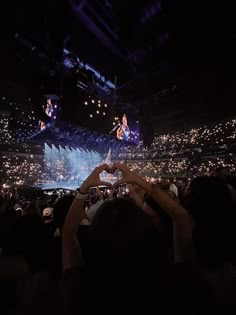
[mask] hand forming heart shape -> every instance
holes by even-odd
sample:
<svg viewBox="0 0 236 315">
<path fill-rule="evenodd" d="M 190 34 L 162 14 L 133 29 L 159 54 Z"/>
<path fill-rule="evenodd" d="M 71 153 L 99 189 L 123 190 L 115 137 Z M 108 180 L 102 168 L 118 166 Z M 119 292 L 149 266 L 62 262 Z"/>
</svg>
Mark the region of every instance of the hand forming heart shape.
<svg viewBox="0 0 236 315">
<path fill-rule="evenodd" d="M 108 166 L 110 165 L 104 164 L 95 168 L 94 170 L 88 177 L 84 182 L 80 188 L 81 191 L 84 192 L 88 191 L 89 188 L 95 186 L 99 186 L 103 185 L 112 188 L 124 183 L 138 183 L 140 177 L 134 173 L 124 164 L 115 163 L 112 167 Z M 122 174 L 122 178 L 112 185 L 111 183 L 104 181 L 103 182 L 100 178 L 100 174 L 104 171 L 105 171 L 110 174 L 114 174 L 116 170 L 120 170 Z"/>
</svg>

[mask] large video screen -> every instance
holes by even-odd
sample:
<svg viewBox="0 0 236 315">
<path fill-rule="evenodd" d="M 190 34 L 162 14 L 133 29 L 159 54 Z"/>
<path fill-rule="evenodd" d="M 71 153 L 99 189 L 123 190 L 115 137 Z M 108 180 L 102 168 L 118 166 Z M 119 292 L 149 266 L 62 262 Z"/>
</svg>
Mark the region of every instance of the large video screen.
<svg viewBox="0 0 236 315">
<path fill-rule="evenodd" d="M 129 121 L 128 116 L 125 112 L 121 117 L 118 116 L 114 117 L 113 125 L 114 127 L 113 128 L 110 132 L 110 134 L 115 134 L 115 135 L 119 140 L 132 142 L 138 144 L 140 140 L 140 132 L 139 121 L 134 119 Z"/>
<path fill-rule="evenodd" d="M 42 101 L 42 109 L 41 118 L 39 121 L 39 126 L 40 130 L 44 130 L 46 127 L 46 126 L 51 124 L 55 122 L 59 117 L 61 109 L 60 101 L 58 97 L 55 95 L 44 95 Z"/>
<path fill-rule="evenodd" d="M 81 127 L 103 133 L 104 134 L 108 134 L 117 138 L 122 141 L 127 141 L 135 143 L 139 143 L 140 138 L 139 121 L 134 113 L 126 112 L 121 111 L 118 104 L 109 99 L 104 99 L 83 91 L 78 90 L 77 96 L 64 98 L 62 102 L 62 110 L 65 120 Z"/>
<path fill-rule="evenodd" d="M 117 84 L 92 66 L 88 64 L 78 56 L 64 48 L 63 64 L 64 70 L 63 97 L 62 107 L 63 117 L 67 120 L 75 123 L 80 126 L 117 137 L 119 140 L 139 143 L 140 133 L 138 120 L 134 112 L 130 113 L 125 110 L 125 104 L 119 104 L 120 100 L 117 94 Z"/>
</svg>

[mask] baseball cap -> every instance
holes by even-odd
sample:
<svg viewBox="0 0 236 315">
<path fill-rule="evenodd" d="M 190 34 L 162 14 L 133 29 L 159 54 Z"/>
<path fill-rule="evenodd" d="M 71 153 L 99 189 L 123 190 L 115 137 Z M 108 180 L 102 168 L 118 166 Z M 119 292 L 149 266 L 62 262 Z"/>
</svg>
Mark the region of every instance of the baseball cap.
<svg viewBox="0 0 236 315">
<path fill-rule="evenodd" d="M 53 213 L 53 208 L 52 207 L 48 207 L 43 210 L 43 215 L 44 217 L 48 217 L 52 215 Z"/>
</svg>

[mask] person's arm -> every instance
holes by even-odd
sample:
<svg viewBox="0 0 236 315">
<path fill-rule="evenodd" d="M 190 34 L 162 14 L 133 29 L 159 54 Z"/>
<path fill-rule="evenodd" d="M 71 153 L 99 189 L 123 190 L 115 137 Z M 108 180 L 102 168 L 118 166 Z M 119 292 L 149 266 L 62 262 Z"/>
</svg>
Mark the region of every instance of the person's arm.
<svg viewBox="0 0 236 315">
<path fill-rule="evenodd" d="M 82 261 L 81 252 L 77 238 L 77 231 L 79 226 L 81 222 L 84 218 L 84 209 L 83 211 L 85 199 L 79 199 L 75 198 L 70 208 L 65 221 L 62 231 L 62 249 L 63 257 L 62 255 L 63 263 L 63 270 L 69 269 L 75 266 L 80 265 Z"/>
<path fill-rule="evenodd" d="M 122 179 L 118 181 L 115 185 L 118 185 L 124 183 L 133 183 L 138 185 L 151 195 L 152 197 L 169 216 L 172 220 L 174 229 L 174 245 L 175 261 L 177 262 L 182 261 L 186 259 L 192 258 L 192 239 L 192 222 L 190 217 L 186 210 L 178 203 L 174 200 L 165 192 L 160 189 L 157 185 L 153 185 L 144 180 L 144 179 L 131 171 L 126 165 L 122 164 L 114 164 L 113 170 L 118 169 L 122 172 Z"/>
<path fill-rule="evenodd" d="M 178 203 L 165 192 L 160 189 L 159 187 L 155 186 L 151 194 L 153 198 L 161 207 L 171 218 L 173 223 L 174 251 L 175 261 L 178 262 L 191 258 L 192 258 L 192 222 L 190 217 L 186 210 Z"/>
<path fill-rule="evenodd" d="M 105 164 L 95 168 L 95 169 L 84 182 L 80 188 L 80 194 L 79 192 L 73 201 L 66 218 L 62 231 L 62 250 L 63 270 L 69 269 L 78 266 L 82 263 L 82 257 L 80 247 L 77 238 L 77 233 L 79 226 L 81 222 L 85 217 L 84 210 L 84 205 L 90 187 L 102 185 L 108 186 L 112 186 L 111 184 L 106 182 L 102 182 L 99 177 L 101 172 L 105 170 L 110 172 L 109 166 Z"/>
<path fill-rule="evenodd" d="M 141 208 L 143 207 L 144 201 L 144 195 L 145 191 L 140 187 L 136 185 L 128 185 L 129 195 L 130 198 L 135 201 L 137 205 Z"/>
</svg>

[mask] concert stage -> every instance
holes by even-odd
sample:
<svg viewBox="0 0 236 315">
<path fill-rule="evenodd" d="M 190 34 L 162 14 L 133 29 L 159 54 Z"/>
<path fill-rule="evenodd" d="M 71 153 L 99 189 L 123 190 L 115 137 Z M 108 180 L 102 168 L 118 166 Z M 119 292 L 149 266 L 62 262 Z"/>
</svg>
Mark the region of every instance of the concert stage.
<svg viewBox="0 0 236 315">
<path fill-rule="evenodd" d="M 60 189 L 71 190 L 75 191 L 78 187 L 79 188 L 82 183 L 83 182 L 76 184 L 77 183 L 60 182 L 55 182 L 53 183 L 44 183 L 36 185 L 33 187 L 39 188 L 43 190 L 51 190 Z"/>
</svg>

